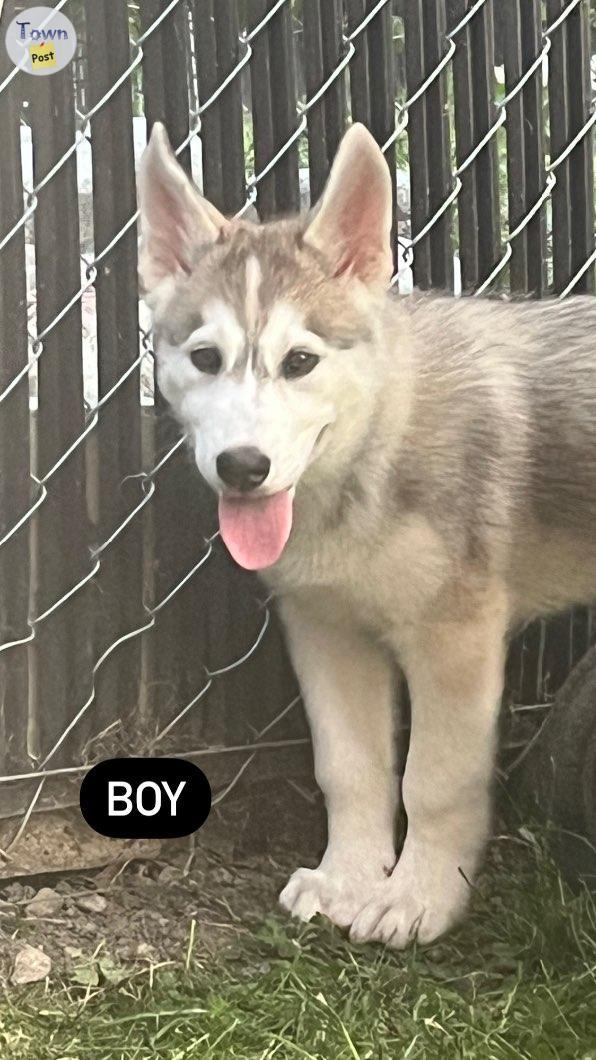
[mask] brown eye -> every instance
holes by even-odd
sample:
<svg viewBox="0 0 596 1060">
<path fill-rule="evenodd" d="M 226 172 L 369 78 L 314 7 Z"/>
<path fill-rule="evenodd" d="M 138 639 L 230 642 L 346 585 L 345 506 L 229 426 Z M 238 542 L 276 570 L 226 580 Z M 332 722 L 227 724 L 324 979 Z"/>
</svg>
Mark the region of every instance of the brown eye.
<svg viewBox="0 0 596 1060">
<path fill-rule="evenodd" d="M 320 359 L 317 355 L 305 350 L 296 349 L 289 352 L 284 359 L 282 363 L 281 369 L 283 377 L 290 380 L 302 377 L 310 373 L 318 363 Z"/>
<path fill-rule="evenodd" d="M 220 351 L 215 347 L 204 347 L 191 351 L 190 356 L 193 365 L 200 371 L 207 374 L 214 375 L 218 374 L 222 366 L 222 359 Z"/>
</svg>

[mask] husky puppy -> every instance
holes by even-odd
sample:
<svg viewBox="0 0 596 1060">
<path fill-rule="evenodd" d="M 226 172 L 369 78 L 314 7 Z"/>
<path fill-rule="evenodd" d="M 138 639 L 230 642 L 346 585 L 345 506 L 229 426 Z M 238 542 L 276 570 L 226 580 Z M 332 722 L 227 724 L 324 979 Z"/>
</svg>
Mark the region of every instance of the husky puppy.
<svg viewBox="0 0 596 1060">
<path fill-rule="evenodd" d="M 386 292 L 391 273 L 391 185 L 386 161 L 366 128 L 354 124 L 343 138 L 318 210 L 305 217 L 260 225 L 227 219 L 192 186 L 175 159 L 162 126 L 155 126 L 140 169 L 141 279 L 153 312 L 159 386 L 191 438 L 199 471 L 218 494 L 221 537 L 235 560 L 245 568 L 259 570 L 277 596 L 312 730 L 317 778 L 326 798 L 329 843 L 318 869 L 298 868 L 281 894 L 281 905 L 304 920 L 320 911 L 358 940 L 379 940 L 401 949 L 415 936 L 425 944 L 445 932 L 463 913 L 490 825 L 491 779 L 508 633 L 527 618 L 596 598 L 596 299 L 588 297 L 550 303 L 512 303 L 431 296 L 392 297 Z M 392 707 L 397 666 L 406 674 L 412 701 L 412 730 L 402 794 L 408 820 L 406 841 L 396 863 L 394 832 L 397 798 Z"/>
</svg>

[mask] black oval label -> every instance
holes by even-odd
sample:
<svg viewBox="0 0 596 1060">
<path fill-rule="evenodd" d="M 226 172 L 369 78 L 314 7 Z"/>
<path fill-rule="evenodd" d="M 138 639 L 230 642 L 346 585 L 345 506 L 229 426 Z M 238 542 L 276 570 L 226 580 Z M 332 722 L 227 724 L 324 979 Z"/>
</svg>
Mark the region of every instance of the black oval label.
<svg viewBox="0 0 596 1060">
<path fill-rule="evenodd" d="M 100 834 L 110 838 L 136 839 L 141 838 L 178 838 L 189 835 L 199 829 L 207 819 L 211 806 L 211 789 L 208 779 L 199 767 L 189 761 L 178 758 L 116 758 L 103 761 L 94 766 L 82 781 L 80 792 L 80 806 L 82 815 L 91 828 Z"/>
</svg>

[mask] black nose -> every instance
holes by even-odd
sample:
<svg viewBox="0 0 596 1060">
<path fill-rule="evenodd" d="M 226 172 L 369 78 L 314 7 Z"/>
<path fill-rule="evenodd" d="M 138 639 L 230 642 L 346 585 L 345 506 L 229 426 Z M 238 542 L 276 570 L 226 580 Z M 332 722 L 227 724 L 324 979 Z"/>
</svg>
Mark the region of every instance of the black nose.
<svg viewBox="0 0 596 1060">
<path fill-rule="evenodd" d="M 219 476 L 224 483 L 234 489 L 245 492 L 253 490 L 263 483 L 269 472 L 271 464 L 270 459 L 254 447 L 247 446 L 226 450 L 219 454 L 216 460 L 216 467 Z"/>
</svg>

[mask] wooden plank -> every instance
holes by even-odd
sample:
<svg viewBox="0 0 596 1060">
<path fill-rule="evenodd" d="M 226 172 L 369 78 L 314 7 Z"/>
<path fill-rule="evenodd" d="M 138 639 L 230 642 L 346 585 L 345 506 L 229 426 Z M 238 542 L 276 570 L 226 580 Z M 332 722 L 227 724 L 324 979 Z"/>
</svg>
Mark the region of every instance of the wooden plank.
<svg viewBox="0 0 596 1060">
<path fill-rule="evenodd" d="M 252 42 L 253 54 L 250 66 L 253 127 L 254 169 L 256 174 L 264 170 L 274 156 L 274 138 L 270 70 L 269 39 L 266 32 L 259 32 Z M 261 220 L 271 219 L 275 213 L 275 174 L 271 171 L 257 184 L 257 211 Z M 266 0 L 248 0 L 249 29 L 254 28 L 266 15 Z"/>
<path fill-rule="evenodd" d="M 313 98 L 325 81 L 320 0 L 303 0 L 303 22 L 306 90 L 307 99 Z M 329 171 L 329 160 L 326 140 L 327 136 L 325 117 L 325 94 L 308 111 L 308 133 L 310 196 L 311 205 L 315 204 L 322 193 Z"/>
<path fill-rule="evenodd" d="M 429 86 L 424 95 L 428 135 L 427 142 L 429 189 L 429 211 L 431 215 L 435 214 L 448 197 L 452 189 L 449 122 L 447 102 L 446 75 L 443 71 Z M 432 286 L 444 289 L 453 289 L 452 209 L 448 208 L 433 225 L 429 233 Z M 438 66 L 445 53 L 446 12 L 444 0 L 425 0 L 424 13 L 425 44 L 425 67 L 426 75 Z"/>
<path fill-rule="evenodd" d="M 201 541 L 195 530 L 200 525 L 202 496 L 187 451 L 179 451 L 158 474 L 155 494 L 144 514 L 145 548 L 145 599 L 151 607 L 160 602 L 196 563 L 201 551 Z M 200 606 L 199 585 L 194 581 L 158 615 L 154 627 L 142 639 L 142 695 L 143 713 L 148 729 L 153 733 L 163 728 L 171 716 L 172 689 L 177 688 L 183 693 L 195 687 L 203 675 L 202 665 L 205 648 L 205 612 Z M 165 123 L 174 146 L 181 144 L 189 133 L 189 91 L 186 58 L 186 36 L 189 31 L 187 7 L 183 4 L 175 8 L 144 46 L 143 79 L 144 109 L 149 131 L 157 119 Z M 143 411 L 143 464 L 146 469 L 155 466 L 179 439 L 182 430 L 169 414 L 167 404 L 156 386 L 154 407 Z M 160 14 L 160 0 L 151 0 L 141 8 L 143 30 Z M 182 166 L 190 174 L 191 156 L 189 147 L 177 156 Z M 194 529 L 192 533 L 181 535 L 180 525 Z"/>
<path fill-rule="evenodd" d="M 43 479 L 83 431 L 85 425 L 83 387 L 80 248 L 76 159 L 73 153 L 40 190 L 34 218 L 35 246 L 37 332 L 43 332 L 75 296 L 76 302 L 43 339 L 43 351 L 38 364 L 38 409 L 36 417 L 36 475 Z M 36 741 L 42 759 L 48 753 L 88 694 L 92 643 L 92 614 L 96 588 L 89 583 L 37 628 L 35 644 L 35 686 L 30 705 L 30 739 Z M 48 497 L 33 519 L 35 575 L 31 603 L 32 615 L 42 614 L 89 573 L 91 566 L 86 506 L 85 448 L 81 444 L 47 483 Z M 34 183 L 38 186 L 75 141 L 75 103 L 71 70 L 67 68 L 48 78 L 32 78 L 29 112 L 32 126 Z M 52 760 L 53 765 L 81 757 L 87 731 L 86 724 L 81 724 Z"/>
<path fill-rule="evenodd" d="M 509 230 L 514 230 L 539 199 L 545 184 L 542 71 L 539 67 L 520 92 L 508 103 L 506 124 L 509 210 Z M 505 85 L 508 93 L 516 86 L 542 50 L 541 0 L 506 0 L 503 6 Z M 541 209 L 512 243 L 512 255 L 509 268 L 511 291 L 541 295 L 546 287 L 546 213 Z"/>
<path fill-rule="evenodd" d="M 456 156 L 458 166 L 462 164 L 475 147 L 475 129 L 473 99 L 474 66 L 470 31 L 467 27 L 457 37 L 455 54 L 452 62 L 454 101 L 454 122 L 456 138 Z M 462 290 L 474 290 L 483 281 L 480 273 L 478 236 L 479 216 L 483 214 L 479 208 L 474 164 L 463 172 L 461 177 L 462 185 L 458 198 L 459 250 Z M 465 0 L 449 0 L 448 9 L 449 25 L 456 26 L 465 12 Z"/>
<path fill-rule="evenodd" d="M 33 498 L 29 474 L 30 464 L 28 377 L 23 380 L 0 406 L 0 537 L 1 539 L 27 510 Z M 27 302 L 25 260 L 25 230 L 22 226 L 0 253 L 0 393 L 27 363 Z M 25 645 L 0 652 L 0 773 L 20 772 L 29 768 L 26 743 L 28 708 L 28 651 Z M 20 122 L 27 75 L 20 73 L 0 96 L 0 124 L 4 132 L 0 154 L 0 240 L 10 231 L 24 211 L 21 173 Z M 25 527 L 0 548 L 0 645 L 26 637 L 28 633 L 29 559 L 29 528 Z M 5 48 L 0 48 L 0 81 L 13 69 Z M 1 807 L 8 813 L 13 802 L 12 792 L 0 791 Z M 9 22 L 14 14 L 14 0 L 6 0 L 3 17 Z"/>
<path fill-rule="evenodd" d="M 412 236 L 416 235 L 424 226 L 429 217 L 428 166 L 426 147 L 427 136 L 426 123 L 426 110 L 423 99 L 419 98 L 410 106 L 407 132 L 409 147 L 410 175 L 410 215 Z M 411 4 L 407 5 L 404 16 L 406 55 L 406 81 L 408 98 L 415 93 L 424 80 L 423 0 L 412 0 Z M 432 285 L 429 241 L 426 239 L 418 244 L 415 250 L 413 272 L 415 285 L 422 289 L 429 289 Z"/>
<path fill-rule="evenodd" d="M 589 24 L 589 4 L 581 3 L 553 33 L 549 62 L 550 155 L 553 160 L 560 155 L 588 120 L 591 106 Z M 556 170 L 557 183 L 552 194 L 554 291 L 561 292 L 594 250 L 593 144 L 594 134 L 591 128 L 567 158 Z M 548 23 L 552 24 L 566 8 L 565 0 L 547 0 L 546 9 Z M 574 287 L 575 293 L 595 291 L 595 270 L 593 266 Z"/>
<path fill-rule="evenodd" d="M 352 120 L 361 122 L 370 128 L 371 119 L 369 53 L 367 43 L 366 32 L 362 31 L 354 42 L 355 54 L 350 63 L 349 68 L 351 104 L 351 112 Z M 347 0 L 346 6 L 347 16 L 347 30 L 348 36 L 352 34 L 364 19 L 366 13 L 365 6 L 365 0 Z"/>
<path fill-rule="evenodd" d="M 549 102 L 550 154 L 554 159 L 560 154 L 570 140 L 570 117 L 568 96 L 571 85 L 571 75 L 568 69 L 569 59 L 566 31 L 560 29 L 553 34 L 549 58 Z M 572 205 L 570 189 L 570 177 L 569 160 L 565 160 L 556 170 L 557 182 L 551 195 L 554 290 L 559 293 L 567 286 L 573 273 L 572 262 Z M 554 22 L 564 7 L 564 0 L 548 0 L 546 9 L 548 23 Z"/>
<path fill-rule="evenodd" d="M 493 136 L 474 162 L 474 171 L 479 205 L 478 248 L 479 278 L 481 282 L 488 276 L 502 257 L 498 160 L 497 138 Z M 481 8 L 471 23 L 471 47 L 475 57 L 473 91 L 475 144 L 480 142 L 497 120 L 498 115 L 494 100 L 496 96 L 496 86 L 494 74 L 494 47 L 493 6 L 489 4 Z"/>
<path fill-rule="evenodd" d="M 329 85 L 324 95 L 324 104 L 327 162 L 331 166 L 344 131 L 346 123 L 346 89 L 345 74 L 343 70 Z M 342 0 L 327 0 L 321 7 L 320 16 L 321 24 L 324 80 L 328 79 L 340 64 L 343 55 L 342 32 Z"/>
<path fill-rule="evenodd" d="M 365 31 L 368 49 L 368 64 L 370 79 L 371 130 L 380 147 L 390 138 L 395 128 L 395 101 L 396 93 L 393 39 L 393 19 L 390 5 L 385 5 L 371 21 Z M 397 251 L 397 223 L 396 147 L 394 142 L 386 149 L 385 154 L 391 177 L 393 208 L 392 248 L 395 268 L 398 262 Z M 367 0 L 366 5 L 367 15 L 375 5 L 371 0 Z"/>
<path fill-rule="evenodd" d="M 411 107 L 408 131 L 410 151 L 411 205 L 412 235 L 417 236 L 449 195 L 451 185 L 447 115 L 445 103 L 445 75 L 443 72 Z M 445 48 L 445 0 L 417 0 L 405 7 L 407 97 L 412 97 L 439 63 Z M 414 257 L 414 281 L 417 287 L 452 287 L 453 271 L 451 237 L 451 209 L 447 209 L 416 247 Z"/>
<path fill-rule="evenodd" d="M 218 78 L 217 55 L 213 9 L 213 0 L 194 0 L 192 9 L 198 84 L 199 102 L 201 107 L 211 98 L 219 83 Z M 220 211 L 225 209 L 223 184 L 223 163 L 220 119 L 216 101 L 214 105 L 209 105 L 201 116 L 202 172 L 204 193 Z"/>
<path fill-rule="evenodd" d="M 224 163 L 222 168 L 223 182 L 223 211 L 227 214 L 235 214 L 244 206 L 246 195 L 241 74 L 237 74 L 219 97 L 214 105 L 218 109 L 221 131 L 221 143 L 225 151 Z M 217 0 L 214 10 L 218 68 L 218 83 L 222 83 L 238 63 L 241 55 L 238 16 L 236 0 Z"/>
<path fill-rule="evenodd" d="M 572 266 L 573 274 L 580 269 L 594 251 L 595 243 L 594 162 L 594 126 L 592 125 L 569 157 L 572 207 Z M 570 96 L 570 131 L 572 139 L 587 122 L 593 109 L 590 65 L 592 53 L 591 36 L 590 5 L 585 0 L 566 21 L 566 31 L 569 43 L 570 69 L 573 73 Z M 596 266 L 592 265 L 575 287 L 573 292 L 596 293 Z"/>
<path fill-rule="evenodd" d="M 139 371 L 134 371 L 102 410 L 94 436 L 94 472 L 97 478 L 97 516 L 96 541 L 102 545 L 142 499 L 138 479 L 129 479 L 141 471 Z M 95 255 L 101 255 L 136 211 L 131 88 L 131 80 L 127 77 L 91 119 Z M 102 398 L 138 356 L 137 233 L 132 225 L 98 264 L 96 284 L 99 394 Z M 104 552 L 98 583 L 101 591 L 97 619 L 98 651 L 102 650 L 147 621 L 142 608 L 142 525 L 137 517 Z M 94 44 L 88 48 L 88 90 L 91 107 L 96 105 L 126 70 L 130 62 L 127 0 L 86 0 L 87 37 Z M 135 638 L 124 643 L 113 655 L 97 677 L 98 696 L 93 712 L 96 728 L 122 718 L 125 729 L 132 721 L 139 696 L 140 640 Z"/>
<path fill-rule="evenodd" d="M 170 140 L 175 150 L 187 137 L 189 132 L 189 96 L 187 54 L 187 39 L 189 31 L 188 10 L 183 2 L 177 5 L 161 23 L 158 29 L 152 32 L 143 44 L 143 93 L 145 114 L 148 122 L 148 135 L 153 121 L 162 121 L 166 126 Z M 164 10 L 160 0 L 145 0 L 140 6 L 141 30 L 144 34 Z M 191 154 L 189 145 L 176 157 L 187 173 L 191 173 Z"/>
<path fill-rule="evenodd" d="M 493 102 L 495 97 L 492 7 L 489 3 L 477 11 L 469 23 L 456 37 L 456 50 L 453 60 L 454 113 L 457 165 L 461 166 L 497 120 L 497 110 Z M 501 257 L 500 216 L 497 142 L 494 136 L 460 177 L 463 185 L 458 198 L 459 250 L 463 290 L 475 290 L 489 276 Z M 466 0 L 448 0 L 448 25 L 454 27 L 468 11 Z"/>
<path fill-rule="evenodd" d="M 291 6 L 287 2 L 277 12 L 268 24 L 270 60 L 270 89 L 272 100 L 275 152 L 279 151 L 296 130 L 299 121 L 296 111 L 295 63 Z M 298 212 L 300 205 L 298 166 L 298 144 L 295 140 L 275 165 L 275 181 L 276 209 L 278 213 L 289 213 Z M 268 10 L 272 8 L 274 0 L 268 0 Z"/>
</svg>

